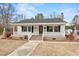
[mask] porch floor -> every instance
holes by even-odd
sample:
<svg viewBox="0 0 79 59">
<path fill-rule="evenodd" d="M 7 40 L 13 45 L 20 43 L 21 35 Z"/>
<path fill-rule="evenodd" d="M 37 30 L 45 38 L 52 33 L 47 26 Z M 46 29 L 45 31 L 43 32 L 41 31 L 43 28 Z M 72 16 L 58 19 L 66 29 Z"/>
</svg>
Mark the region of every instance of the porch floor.
<svg viewBox="0 0 79 59">
<path fill-rule="evenodd" d="M 31 35 L 33 36 L 29 39 L 32 40 L 42 40 L 42 35 Z"/>
</svg>

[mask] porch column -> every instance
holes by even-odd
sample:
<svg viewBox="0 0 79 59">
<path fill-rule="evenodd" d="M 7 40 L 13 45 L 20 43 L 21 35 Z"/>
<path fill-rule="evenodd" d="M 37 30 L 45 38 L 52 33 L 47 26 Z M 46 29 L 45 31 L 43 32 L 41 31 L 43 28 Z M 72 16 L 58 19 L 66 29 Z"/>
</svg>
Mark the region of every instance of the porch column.
<svg viewBox="0 0 79 59">
<path fill-rule="evenodd" d="M 53 29 L 53 33 L 54 31 L 54 25 L 52 25 Z"/>
<path fill-rule="evenodd" d="M 29 26 L 27 24 L 27 33 L 29 33 L 28 28 Z"/>
<path fill-rule="evenodd" d="M 43 30 L 42 39 L 43 41 L 44 35 L 44 26 L 43 24 Z"/>
<path fill-rule="evenodd" d="M 27 33 L 28 39 L 28 41 L 30 41 L 31 35 L 29 31 L 28 27 L 32 25 L 27 25 L 27 31 L 28 35 Z"/>
<path fill-rule="evenodd" d="M 13 35 L 15 31 L 15 26 L 13 26 Z"/>
<path fill-rule="evenodd" d="M 28 39 L 29 42 L 29 35 L 28 28 L 28 24 L 27 26 L 27 31 L 28 35 L 27 33 Z"/>
<path fill-rule="evenodd" d="M 28 39 L 29 42 L 29 36 L 28 25 L 27 26 L 27 31 L 28 35 L 27 33 Z"/>
</svg>

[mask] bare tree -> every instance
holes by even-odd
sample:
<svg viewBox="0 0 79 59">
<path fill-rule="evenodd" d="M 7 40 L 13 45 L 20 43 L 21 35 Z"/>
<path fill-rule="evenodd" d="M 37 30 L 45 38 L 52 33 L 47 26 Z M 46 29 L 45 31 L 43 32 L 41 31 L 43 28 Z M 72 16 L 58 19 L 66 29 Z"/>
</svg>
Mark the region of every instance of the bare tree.
<svg viewBox="0 0 79 59">
<path fill-rule="evenodd" d="M 77 15 L 76 14 L 72 20 L 73 25 L 74 24 L 78 24 L 79 20 L 79 16 Z"/>
<path fill-rule="evenodd" d="M 76 27 L 78 24 L 78 22 L 79 16 L 77 15 L 76 14 L 72 20 L 73 27 L 73 31 L 75 36 L 75 41 L 77 38 L 77 34 Z"/>
<path fill-rule="evenodd" d="M 12 5 L 13 4 L 7 3 L 1 3 L 0 6 L 0 13 L 2 24 L 5 30 L 6 29 L 10 26 L 9 25 L 9 21 L 11 20 L 13 11 L 14 11 L 14 9 Z M 6 30 L 6 31 L 7 31 L 8 30 Z"/>
</svg>

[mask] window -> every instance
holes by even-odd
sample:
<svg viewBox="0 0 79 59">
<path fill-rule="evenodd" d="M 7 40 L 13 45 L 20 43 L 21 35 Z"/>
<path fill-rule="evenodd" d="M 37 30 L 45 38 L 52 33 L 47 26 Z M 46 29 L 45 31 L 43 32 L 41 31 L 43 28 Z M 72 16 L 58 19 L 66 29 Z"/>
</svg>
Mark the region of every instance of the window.
<svg viewBox="0 0 79 59">
<path fill-rule="evenodd" d="M 53 32 L 53 26 L 47 26 L 47 32 Z"/>
<path fill-rule="evenodd" d="M 54 32 L 60 32 L 60 26 L 54 26 Z"/>
<path fill-rule="evenodd" d="M 31 32 L 31 26 L 28 26 L 28 32 Z"/>
<path fill-rule="evenodd" d="M 79 32 L 77 30 L 77 35 L 79 35 Z"/>
<path fill-rule="evenodd" d="M 23 32 L 27 32 L 27 26 L 22 26 L 22 30 Z"/>
<path fill-rule="evenodd" d="M 34 30 L 34 29 L 33 25 L 32 28 L 32 34 Z"/>
</svg>

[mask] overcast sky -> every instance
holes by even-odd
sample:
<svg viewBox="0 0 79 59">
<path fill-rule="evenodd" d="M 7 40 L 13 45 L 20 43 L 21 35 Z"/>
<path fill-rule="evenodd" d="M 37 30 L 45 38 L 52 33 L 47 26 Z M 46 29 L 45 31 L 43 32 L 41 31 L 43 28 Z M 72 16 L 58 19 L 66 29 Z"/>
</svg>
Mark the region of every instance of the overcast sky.
<svg viewBox="0 0 79 59">
<path fill-rule="evenodd" d="M 45 17 L 49 17 L 50 13 L 51 14 L 53 15 L 54 11 L 56 14 L 60 14 L 62 11 L 64 14 L 65 21 L 69 22 L 70 23 L 73 18 L 74 15 L 79 14 L 79 4 L 77 3 L 69 3 L 71 4 L 67 3 L 30 3 L 22 4 L 18 3 L 20 4 L 13 4 L 15 8 L 17 13 L 20 14 L 24 14 L 26 18 L 30 18 L 33 17 L 38 13 L 43 13 Z"/>
</svg>

